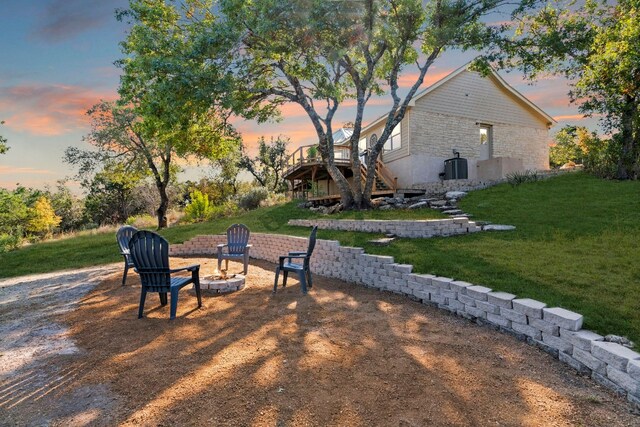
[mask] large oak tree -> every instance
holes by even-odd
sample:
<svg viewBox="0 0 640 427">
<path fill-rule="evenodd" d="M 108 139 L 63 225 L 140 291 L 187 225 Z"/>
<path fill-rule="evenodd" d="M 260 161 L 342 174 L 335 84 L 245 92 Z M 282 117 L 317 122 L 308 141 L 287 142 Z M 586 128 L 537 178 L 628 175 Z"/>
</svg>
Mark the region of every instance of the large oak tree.
<svg viewBox="0 0 640 427">
<path fill-rule="evenodd" d="M 601 114 L 604 129 L 614 135 L 611 142 L 617 149 L 617 166 L 614 177 L 620 179 L 640 179 L 640 0 L 622 0 L 614 2 L 588 0 L 579 6 L 573 1 L 560 0 L 549 3 L 543 8 L 532 13 L 516 14 L 518 29 L 514 38 L 497 45 L 499 49 L 486 57 L 502 67 L 516 67 L 522 69 L 528 77 L 534 79 L 541 73 L 551 73 L 565 76 L 572 81 L 571 100 L 579 105 L 580 111 L 588 116 Z"/>
</svg>

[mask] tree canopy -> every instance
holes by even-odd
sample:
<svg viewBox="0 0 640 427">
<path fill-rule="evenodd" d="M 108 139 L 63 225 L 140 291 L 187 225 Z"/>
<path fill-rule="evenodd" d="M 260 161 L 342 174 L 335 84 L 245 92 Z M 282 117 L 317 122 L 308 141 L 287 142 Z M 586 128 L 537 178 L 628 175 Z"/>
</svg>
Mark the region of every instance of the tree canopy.
<svg viewBox="0 0 640 427">
<path fill-rule="evenodd" d="M 131 3 L 163 21 L 170 32 L 190 40 L 179 46 L 186 54 L 187 61 L 172 62 L 173 74 L 180 74 L 174 93 L 182 94 L 201 109 L 205 105 L 225 108 L 245 117 L 265 120 L 278 114 L 278 107 L 286 103 L 296 103 L 303 108 L 316 134 L 319 151 L 331 177 L 338 184 L 345 207 L 364 207 L 368 205 L 374 181 L 376 160 L 396 125 L 402 120 L 411 99 L 423 82 L 426 74 L 441 53 L 448 49 L 482 49 L 504 35 L 507 25 L 485 23 L 485 16 L 503 6 L 513 7 L 513 2 L 502 0 L 475 0 L 453 1 L 391 0 L 338 1 L 310 0 L 222 0 L 215 2 L 203 0 L 186 0 L 168 5 L 162 0 Z M 362 183 L 358 144 L 366 105 L 372 96 L 389 92 L 391 105 L 386 115 L 385 127 L 375 144 L 369 148 L 366 177 Z M 352 119 L 354 130 L 350 140 L 353 183 L 349 183 L 334 161 L 333 121 L 339 107 L 354 99 L 356 107 Z M 418 71 L 410 87 L 401 96 L 399 77 L 410 68 Z M 162 34 L 150 33 L 144 44 L 154 51 L 162 52 Z M 536 1 L 526 0 L 517 5 L 516 11 L 530 6 Z"/>
<path fill-rule="evenodd" d="M 1 135 L 0 136 L 0 154 L 3 154 L 7 152 L 9 148 L 7 144 L 7 139 Z M 4 121 L 0 121 L 0 125 L 4 124 Z"/>
<path fill-rule="evenodd" d="M 559 0 L 549 3 L 542 9 L 517 15 L 518 28 L 514 38 L 497 45 L 499 49 L 486 57 L 504 67 L 519 67 L 530 78 L 535 78 L 541 73 L 552 73 L 565 76 L 574 82 L 570 97 L 585 115 L 600 115 L 604 130 L 613 134 L 613 144 L 618 145 L 617 166 L 613 176 L 620 179 L 638 179 L 640 173 L 640 0 L 622 0 L 612 4 L 606 1 L 587 0 L 580 8 L 574 1 Z"/>
</svg>

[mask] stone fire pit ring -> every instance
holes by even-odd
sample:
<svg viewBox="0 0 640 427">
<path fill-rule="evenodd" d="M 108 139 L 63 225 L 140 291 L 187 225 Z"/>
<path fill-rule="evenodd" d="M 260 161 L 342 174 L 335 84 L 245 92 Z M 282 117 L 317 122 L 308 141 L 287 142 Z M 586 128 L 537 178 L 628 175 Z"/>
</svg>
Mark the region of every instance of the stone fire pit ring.
<svg viewBox="0 0 640 427">
<path fill-rule="evenodd" d="M 238 291 L 244 289 L 245 285 L 245 275 L 236 274 L 235 276 L 222 279 L 217 279 L 211 276 L 204 277 L 200 279 L 200 283 L 201 291 L 206 294 L 213 294 L 228 293 Z"/>
</svg>

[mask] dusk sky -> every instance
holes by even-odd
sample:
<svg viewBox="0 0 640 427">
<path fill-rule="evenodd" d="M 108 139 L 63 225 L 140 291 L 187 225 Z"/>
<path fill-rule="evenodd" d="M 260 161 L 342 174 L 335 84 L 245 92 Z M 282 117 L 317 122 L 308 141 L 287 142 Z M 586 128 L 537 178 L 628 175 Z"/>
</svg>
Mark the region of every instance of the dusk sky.
<svg viewBox="0 0 640 427">
<path fill-rule="evenodd" d="M 126 36 L 127 26 L 114 18 L 114 9 L 127 7 L 127 0 L 4 0 L 2 4 L 0 50 L 3 58 L 0 64 L 0 119 L 6 122 L 0 129 L 0 134 L 7 138 L 10 149 L 7 154 L 0 156 L 0 187 L 13 189 L 17 182 L 25 186 L 42 188 L 47 183 L 53 186 L 57 180 L 74 175 L 75 171 L 62 161 L 64 151 L 67 146 L 90 147 L 81 140 L 90 128 L 85 111 L 101 99 L 115 100 L 120 72 L 113 64 L 121 55 L 118 43 Z M 531 86 L 516 73 L 500 73 L 509 83 L 559 122 L 552 132 L 565 124 L 581 124 L 595 129 L 595 119 L 581 119 L 576 107 L 569 104 L 567 83 L 559 78 L 547 78 Z M 255 146 L 257 138 L 263 135 L 268 138 L 282 134 L 292 138 L 292 148 L 315 142 L 313 128 L 301 109 L 290 104 L 283 109 L 285 119 L 282 123 L 261 125 L 237 119 L 236 125 L 242 133 L 246 145 Z M 431 68 L 424 85 L 426 87 L 473 58 L 473 53 L 447 52 Z M 371 100 L 364 122 L 378 118 L 391 103 L 389 98 Z M 335 123 L 340 123 L 352 120 L 349 110 L 345 107 Z M 202 171 L 192 171 L 182 177 L 193 179 L 203 175 Z M 408 72 L 401 81 L 405 87 L 413 82 Z"/>
</svg>

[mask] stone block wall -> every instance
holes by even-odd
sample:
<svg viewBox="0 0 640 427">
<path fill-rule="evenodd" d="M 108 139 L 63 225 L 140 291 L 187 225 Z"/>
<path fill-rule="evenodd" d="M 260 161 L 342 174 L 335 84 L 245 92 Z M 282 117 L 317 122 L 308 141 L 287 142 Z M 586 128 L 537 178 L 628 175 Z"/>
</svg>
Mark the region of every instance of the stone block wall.
<svg viewBox="0 0 640 427">
<path fill-rule="evenodd" d="M 296 226 L 310 227 L 317 225 L 319 229 L 366 232 L 387 233 L 392 233 L 399 237 L 416 238 L 428 238 L 438 236 L 447 236 L 471 233 L 481 231 L 481 227 L 464 217 L 458 218 L 430 220 L 347 220 L 325 219 L 315 219 L 309 220 L 297 219 L 289 220 L 288 224 Z"/>
<path fill-rule="evenodd" d="M 520 339 L 539 347 L 583 374 L 589 375 L 596 382 L 626 397 L 633 405 L 640 406 L 640 354 L 619 344 L 604 341 L 603 337 L 591 331 L 582 329 L 583 315 L 557 307 L 548 307 L 545 303 L 503 292 L 495 291 L 487 287 L 448 278 L 425 274 L 412 273 L 413 266 L 395 263 L 394 257 L 366 254 L 363 248 L 343 247 L 338 242 L 318 239 L 311 261 L 311 270 L 316 274 L 407 296 L 413 300 L 436 307 L 477 322 L 514 335 Z M 291 251 L 305 251 L 307 246 L 307 238 L 268 234 L 252 233 L 249 241 L 253 245 L 250 257 L 276 263 L 279 256 Z M 198 236 L 183 244 L 175 244 L 170 247 L 172 256 L 191 255 L 215 255 L 217 244 L 226 242 L 226 235 L 207 236 Z"/>
</svg>

